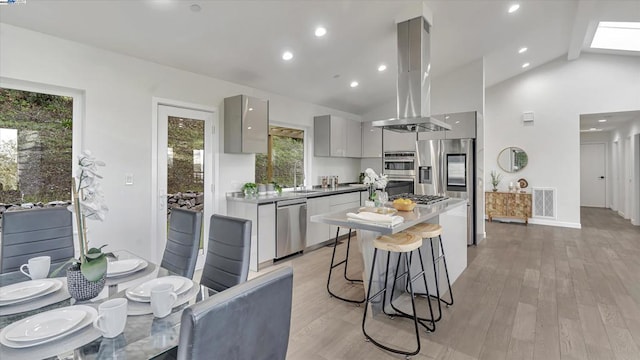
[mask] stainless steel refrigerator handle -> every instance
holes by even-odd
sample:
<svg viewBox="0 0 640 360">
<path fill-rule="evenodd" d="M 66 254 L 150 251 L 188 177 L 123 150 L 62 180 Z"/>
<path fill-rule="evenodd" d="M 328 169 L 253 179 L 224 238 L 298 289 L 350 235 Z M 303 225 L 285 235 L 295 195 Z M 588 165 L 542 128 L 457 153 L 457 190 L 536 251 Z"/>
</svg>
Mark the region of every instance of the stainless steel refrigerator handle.
<svg viewBox="0 0 640 360">
<path fill-rule="evenodd" d="M 470 198 L 467 202 L 467 226 L 468 238 L 467 236 L 468 241 L 468 245 L 475 245 L 475 240 L 472 239 L 475 239 L 473 232 L 473 214 L 471 202 Z"/>
</svg>

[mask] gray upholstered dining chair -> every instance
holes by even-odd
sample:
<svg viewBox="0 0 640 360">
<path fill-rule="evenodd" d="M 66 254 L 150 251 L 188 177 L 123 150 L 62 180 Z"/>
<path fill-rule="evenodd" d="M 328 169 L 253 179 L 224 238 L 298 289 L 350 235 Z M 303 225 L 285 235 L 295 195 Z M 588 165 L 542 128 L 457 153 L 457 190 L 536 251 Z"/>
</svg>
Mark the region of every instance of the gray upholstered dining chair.
<svg viewBox="0 0 640 360">
<path fill-rule="evenodd" d="M 185 309 L 182 314 L 177 359 L 211 359 L 240 360 L 247 359 L 258 360 L 262 359 L 277 360 L 286 358 L 290 329 L 292 301 L 293 271 L 291 267 L 285 267 L 271 272 L 212 296 Z"/>
<path fill-rule="evenodd" d="M 2 236 L 0 242 L 0 273 L 18 271 L 21 265 L 27 263 L 29 258 L 40 256 L 50 256 L 52 265 L 66 261 L 74 256 L 74 242 L 73 237 L 72 214 L 66 207 L 49 208 L 11 211 L 4 212 L 2 219 Z"/>
<path fill-rule="evenodd" d="M 200 283 L 216 292 L 220 292 L 246 281 L 248 275 L 251 240 L 251 230 L 252 224 L 251 220 L 244 219 L 220 215 L 211 215 L 207 253 Z"/>
<path fill-rule="evenodd" d="M 202 213 L 197 211 L 175 208 L 171 212 L 166 246 L 164 252 L 161 264 L 162 267 L 180 275 L 192 279 L 194 274 L 202 231 Z"/>
</svg>

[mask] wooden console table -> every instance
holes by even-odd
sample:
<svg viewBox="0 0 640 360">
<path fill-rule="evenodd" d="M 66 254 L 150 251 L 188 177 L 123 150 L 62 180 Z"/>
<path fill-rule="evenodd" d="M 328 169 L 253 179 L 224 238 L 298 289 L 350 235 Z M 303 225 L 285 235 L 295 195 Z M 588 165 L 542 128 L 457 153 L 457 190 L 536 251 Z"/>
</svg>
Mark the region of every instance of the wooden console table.
<svg viewBox="0 0 640 360">
<path fill-rule="evenodd" d="M 497 192 L 485 192 L 485 211 L 490 221 L 492 221 L 493 217 L 502 218 L 511 218 L 522 219 L 527 225 L 532 213 L 532 198 L 530 193 Z"/>
</svg>

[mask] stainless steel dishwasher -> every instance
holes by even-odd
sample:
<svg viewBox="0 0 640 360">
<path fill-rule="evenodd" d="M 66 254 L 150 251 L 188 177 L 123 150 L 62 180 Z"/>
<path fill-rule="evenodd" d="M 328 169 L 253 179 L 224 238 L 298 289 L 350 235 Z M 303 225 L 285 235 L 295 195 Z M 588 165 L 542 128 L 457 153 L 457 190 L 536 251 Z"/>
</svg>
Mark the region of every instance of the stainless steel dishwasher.
<svg viewBox="0 0 640 360">
<path fill-rule="evenodd" d="M 281 201 L 276 203 L 277 212 L 276 217 L 277 226 L 276 227 L 276 259 L 282 258 L 287 256 L 304 250 L 306 243 L 307 211 L 306 198 Z"/>
</svg>

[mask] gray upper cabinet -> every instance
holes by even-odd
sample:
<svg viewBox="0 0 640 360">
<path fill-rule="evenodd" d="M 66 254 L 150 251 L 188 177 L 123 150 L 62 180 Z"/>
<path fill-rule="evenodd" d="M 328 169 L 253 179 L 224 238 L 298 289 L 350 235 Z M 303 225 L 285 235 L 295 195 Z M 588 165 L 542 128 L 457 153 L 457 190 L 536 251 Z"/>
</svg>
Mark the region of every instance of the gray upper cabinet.
<svg viewBox="0 0 640 360">
<path fill-rule="evenodd" d="M 361 157 L 361 137 L 360 122 L 349 120 L 330 115 L 314 116 L 314 155 L 321 157 Z"/>
<path fill-rule="evenodd" d="M 416 143 L 417 138 L 416 133 L 401 133 L 389 130 L 383 130 L 383 146 L 384 152 L 391 151 L 415 151 Z"/>
<path fill-rule="evenodd" d="M 268 113 L 269 107 L 268 100 L 261 99 L 244 95 L 240 95 L 224 99 L 224 149 L 225 153 L 267 153 L 268 149 L 268 136 L 269 128 Z"/>
<path fill-rule="evenodd" d="M 476 138 L 477 116 L 477 112 L 474 111 L 470 112 L 454 113 L 439 115 L 434 115 L 432 116 L 451 125 L 452 130 L 441 132 L 423 132 L 418 134 L 419 140 L 442 139 L 457 139 Z"/>
<path fill-rule="evenodd" d="M 357 121 L 346 120 L 347 125 L 346 148 L 346 157 L 358 158 L 362 157 L 362 138 L 361 123 Z"/>
<path fill-rule="evenodd" d="M 361 127 L 362 147 L 362 158 L 382 158 L 382 129 L 378 127 L 373 127 L 371 122 L 364 122 Z"/>
</svg>

